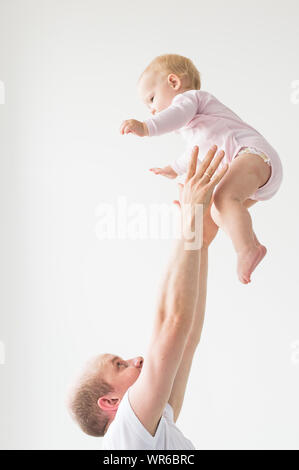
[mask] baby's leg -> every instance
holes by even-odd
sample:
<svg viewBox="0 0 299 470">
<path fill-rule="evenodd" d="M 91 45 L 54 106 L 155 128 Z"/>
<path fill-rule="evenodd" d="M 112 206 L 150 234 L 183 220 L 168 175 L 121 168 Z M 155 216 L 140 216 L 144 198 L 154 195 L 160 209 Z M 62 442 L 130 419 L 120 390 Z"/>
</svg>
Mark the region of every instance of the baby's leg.
<svg viewBox="0 0 299 470">
<path fill-rule="evenodd" d="M 265 184 L 269 178 L 271 173 L 271 167 L 263 161 L 261 157 L 257 155 L 244 153 L 233 160 L 227 173 L 219 184 L 214 194 L 214 203 L 211 210 L 211 214 L 215 222 L 228 233 L 232 241 L 238 257 L 238 275 L 241 282 L 246 283 L 250 282 L 250 276 L 253 271 L 266 254 L 266 248 L 259 243 L 253 231 L 251 218 L 247 208 L 250 204 L 248 200 L 257 189 Z"/>
<path fill-rule="evenodd" d="M 257 200 L 249 199 L 248 199 L 244 201 L 243 206 L 247 209 L 251 207 L 258 202 Z M 257 237 L 255 233 L 253 231 L 254 239 L 256 246 L 262 247 L 262 246 Z M 264 246 L 263 248 L 265 248 Z"/>
<path fill-rule="evenodd" d="M 259 201 L 251 199 L 247 199 L 243 202 L 243 206 L 247 209 L 251 207 Z M 253 233 L 254 239 L 256 246 L 262 246 L 257 237 L 254 231 Z"/>
</svg>

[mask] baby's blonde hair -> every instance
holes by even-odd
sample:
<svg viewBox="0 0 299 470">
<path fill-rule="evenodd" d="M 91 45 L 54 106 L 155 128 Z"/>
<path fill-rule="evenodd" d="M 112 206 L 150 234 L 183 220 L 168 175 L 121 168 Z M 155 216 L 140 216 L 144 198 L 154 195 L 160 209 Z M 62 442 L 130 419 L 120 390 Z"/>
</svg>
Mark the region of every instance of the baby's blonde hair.
<svg viewBox="0 0 299 470">
<path fill-rule="evenodd" d="M 174 54 L 164 54 L 166 55 L 161 55 L 152 60 L 143 72 L 139 79 L 140 80 L 145 73 L 151 71 L 160 72 L 168 74 L 172 73 L 176 75 L 184 81 L 184 88 L 191 89 L 195 89 L 199 90 L 201 87 L 200 73 L 189 58 L 180 55 Z"/>
</svg>

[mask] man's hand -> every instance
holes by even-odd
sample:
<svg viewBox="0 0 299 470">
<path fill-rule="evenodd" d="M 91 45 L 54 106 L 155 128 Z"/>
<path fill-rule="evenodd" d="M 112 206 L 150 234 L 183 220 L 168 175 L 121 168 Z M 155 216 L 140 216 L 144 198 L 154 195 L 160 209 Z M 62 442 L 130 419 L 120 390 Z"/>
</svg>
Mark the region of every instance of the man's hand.
<svg viewBox="0 0 299 470">
<path fill-rule="evenodd" d="M 171 179 L 173 179 L 177 177 L 177 174 L 170 165 L 165 167 L 161 168 L 151 168 L 150 171 L 157 175 L 161 175 L 167 177 Z"/>
<path fill-rule="evenodd" d="M 120 128 L 120 132 L 122 135 L 131 133 L 141 137 L 148 136 L 149 134 L 148 129 L 145 123 L 137 120 L 131 119 L 127 120 L 125 120 L 122 124 Z"/>
<path fill-rule="evenodd" d="M 224 155 L 224 151 L 220 151 L 211 165 L 211 162 L 216 152 L 217 147 L 213 146 L 210 150 L 196 172 L 196 168 L 198 153 L 198 146 L 193 149 L 189 167 L 189 172 L 186 180 L 185 185 L 179 184 L 179 200 L 173 201 L 181 208 L 182 204 L 194 204 L 193 198 L 198 197 L 196 204 L 203 204 L 204 208 L 203 233 L 203 246 L 208 247 L 215 237 L 219 228 L 214 222 L 210 214 L 210 210 L 212 202 L 212 195 L 215 187 L 227 171 L 227 165 L 223 167 L 211 181 L 211 176 L 214 174 L 220 163 Z M 190 192 L 192 189 L 193 193 L 195 188 L 196 194 L 191 197 Z M 186 183 L 188 183 L 189 187 L 185 188 Z M 183 203 L 183 197 L 185 198 L 185 202 Z"/>
<path fill-rule="evenodd" d="M 224 156 L 224 151 L 220 150 L 214 160 L 213 160 L 218 146 L 213 146 L 208 152 L 206 156 L 197 169 L 198 153 L 198 148 L 197 146 L 193 149 L 188 169 L 187 176 L 184 186 L 182 185 L 181 205 L 190 204 L 194 207 L 202 203 L 204 212 L 207 210 L 210 205 L 213 192 L 215 187 L 223 177 L 229 167 L 226 165 L 219 171 L 215 174 Z"/>
</svg>

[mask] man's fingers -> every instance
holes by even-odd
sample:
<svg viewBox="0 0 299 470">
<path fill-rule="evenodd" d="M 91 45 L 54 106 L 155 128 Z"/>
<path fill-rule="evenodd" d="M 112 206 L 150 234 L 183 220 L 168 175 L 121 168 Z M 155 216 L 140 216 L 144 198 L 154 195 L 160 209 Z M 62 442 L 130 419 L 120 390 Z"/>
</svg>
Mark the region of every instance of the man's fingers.
<svg viewBox="0 0 299 470">
<path fill-rule="evenodd" d="M 213 188 L 214 187 L 217 185 L 226 173 L 229 167 L 229 166 L 227 163 L 223 168 L 216 173 L 211 181 L 210 180 L 209 186 Z"/>
<path fill-rule="evenodd" d="M 208 183 L 211 179 L 214 174 L 217 170 L 224 156 L 224 152 L 221 150 L 217 155 L 209 166 L 204 173 L 201 179 L 200 178 L 200 182 Z M 196 174 L 195 180 L 198 181 L 197 175 Z"/>
<path fill-rule="evenodd" d="M 189 162 L 187 174 L 186 181 L 187 182 L 193 177 L 196 171 L 198 155 L 199 150 L 197 145 L 192 150 L 192 152 L 191 157 Z"/>
<path fill-rule="evenodd" d="M 223 150 L 220 150 L 214 159 L 211 164 L 206 171 L 209 174 L 207 175 L 213 176 L 215 172 L 216 172 L 224 157 L 225 153 Z"/>
<path fill-rule="evenodd" d="M 209 167 L 214 157 L 217 150 L 217 146 L 215 145 L 210 148 L 205 157 L 199 166 L 199 167 L 194 178 L 195 181 L 199 181 L 203 176 Z"/>
</svg>

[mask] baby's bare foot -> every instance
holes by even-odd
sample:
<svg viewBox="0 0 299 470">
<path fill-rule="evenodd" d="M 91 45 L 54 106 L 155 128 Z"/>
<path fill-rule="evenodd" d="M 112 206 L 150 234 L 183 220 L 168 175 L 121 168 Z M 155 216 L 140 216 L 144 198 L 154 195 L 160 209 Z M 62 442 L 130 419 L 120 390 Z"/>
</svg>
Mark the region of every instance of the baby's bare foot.
<svg viewBox="0 0 299 470">
<path fill-rule="evenodd" d="M 238 276 L 241 282 L 245 284 L 251 282 L 251 275 L 254 270 L 264 257 L 267 251 L 266 247 L 258 243 L 258 245 L 251 249 L 245 252 L 238 255 L 238 264 L 237 266 Z"/>
</svg>

